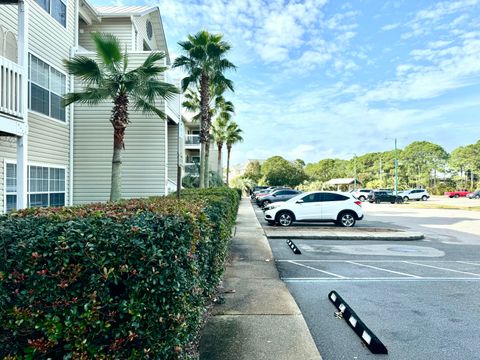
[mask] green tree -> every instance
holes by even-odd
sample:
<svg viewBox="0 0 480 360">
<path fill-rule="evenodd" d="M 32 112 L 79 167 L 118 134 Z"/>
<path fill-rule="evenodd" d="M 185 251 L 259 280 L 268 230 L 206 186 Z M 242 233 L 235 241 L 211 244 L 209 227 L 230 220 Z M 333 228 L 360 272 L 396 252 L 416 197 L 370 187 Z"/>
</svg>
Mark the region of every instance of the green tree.
<svg viewBox="0 0 480 360">
<path fill-rule="evenodd" d="M 229 183 L 230 159 L 232 147 L 236 144 L 244 140 L 243 139 L 242 135 L 241 137 L 242 131 L 235 122 L 231 121 L 228 126 L 226 130 L 225 141 L 227 149 L 227 165 L 226 180 L 227 186 Z"/>
<path fill-rule="evenodd" d="M 192 86 L 200 93 L 200 100 L 201 127 L 200 131 L 201 153 L 200 180 L 200 187 L 208 186 L 208 164 L 210 141 L 210 135 L 211 119 L 212 115 L 210 105 L 210 89 L 213 83 L 217 88 L 234 90 L 232 81 L 224 76 L 224 71 L 236 68 L 226 57 L 226 55 L 232 46 L 229 43 L 224 41 L 222 34 L 211 34 L 207 31 L 203 30 L 194 35 L 188 35 L 187 41 L 179 42 L 183 54 L 174 61 L 173 67 L 179 67 L 184 69 L 189 74 L 182 81 L 182 90 L 185 91 Z"/>
<path fill-rule="evenodd" d="M 263 179 L 266 184 L 273 186 L 289 186 L 294 187 L 300 184 L 307 179 L 305 172 L 296 164 L 288 161 L 280 156 L 275 156 L 266 160 L 262 167 Z"/>
<path fill-rule="evenodd" d="M 83 81 L 85 87 L 82 91 L 65 94 L 62 105 L 67 106 L 76 102 L 94 105 L 106 100 L 111 99 L 113 103 L 113 107 L 110 120 L 114 130 L 112 167 L 110 201 L 121 199 L 121 154 L 125 147 L 124 143 L 125 131 L 129 123 L 129 108 L 146 113 L 155 114 L 161 118 L 165 118 L 165 113 L 155 106 L 156 99 L 167 99 L 179 92 L 175 86 L 161 81 L 160 76 L 167 68 L 158 65 L 159 61 L 164 59 L 165 53 L 153 52 L 145 59 L 142 65 L 134 69 L 128 69 L 128 53 L 123 54 L 119 40 L 112 34 L 94 33 L 93 38 L 96 48 L 97 61 L 84 56 L 77 56 L 64 62 L 68 72 Z"/>
<path fill-rule="evenodd" d="M 473 191 L 474 185 L 474 176 L 480 172 L 480 141 L 475 144 L 465 145 L 467 146 L 461 146 L 457 148 L 452 151 L 451 156 L 449 160 L 449 166 L 453 169 L 460 172 L 460 177 L 462 182 L 464 179 L 464 174 L 470 174 L 470 187 Z"/>
<path fill-rule="evenodd" d="M 325 182 L 334 178 L 343 178 L 348 176 L 347 166 L 348 162 L 347 160 L 333 159 L 323 159 L 316 163 L 307 164 L 305 167 L 305 173 L 313 180 Z"/>
<path fill-rule="evenodd" d="M 243 175 L 244 177 L 252 180 L 256 183 L 259 181 L 262 176 L 262 172 L 260 162 L 257 160 L 253 160 L 248 163 L 245 169 L 245 171 Z"/>
<path fill-rule="evenodd" d="M 407 175 L 413 179 L 416 187 L 423 185 L 425 187 L 430 185 L 430 180 L 432 173 L 444 168 L 449 154 L 439 145 L 425 141 L 415 141 L 404 148 L 400 158 L 406 167 Z M 433 178 L 435 182 L 436 177 L 434 174 Z M 409 178 L 409 182 L 412 183 L 412 182 Z"/>
</svg>

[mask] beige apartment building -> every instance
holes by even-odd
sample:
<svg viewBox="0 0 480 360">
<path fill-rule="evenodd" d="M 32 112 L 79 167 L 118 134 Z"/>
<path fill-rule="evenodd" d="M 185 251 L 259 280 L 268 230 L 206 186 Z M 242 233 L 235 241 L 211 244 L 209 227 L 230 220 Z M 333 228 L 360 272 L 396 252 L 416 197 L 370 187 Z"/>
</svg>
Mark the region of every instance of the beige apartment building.
<svg viewBox="0 0 480 360">
<path fill-rule="evenodd" d="M 65 71 L 63 60 L 77 55 L 94 56 L 91 32 L 109 32 L 117 36 L 128 53 L 131 67 L 141 64 L 151 51 L 166 52 L 165 67 L 170 63 L 159 7 L 94 7 L 84 0 L 12 0 L 0 4 L 0 212 L 31 206 L 57 206 L 109 200 L 113 130 L 109 122 L 111 103 L 107 102 L 94 106 L 74 104 L 66 108 L 61 107 L 61 97 L 67 92 L 80 89 L 82 85 Z M 126 132 L 122 177 L 122 194 L 125 198 L 167 194 L 176 188 L 177 159 L 183 164 L 185 130 L 180 116 L 180 97 L 156 104 L 168 115 L 166 120 L 131 111 L 131 122 Z M 164 81 L 171 82 L 167 73 Z"/>
</svg>

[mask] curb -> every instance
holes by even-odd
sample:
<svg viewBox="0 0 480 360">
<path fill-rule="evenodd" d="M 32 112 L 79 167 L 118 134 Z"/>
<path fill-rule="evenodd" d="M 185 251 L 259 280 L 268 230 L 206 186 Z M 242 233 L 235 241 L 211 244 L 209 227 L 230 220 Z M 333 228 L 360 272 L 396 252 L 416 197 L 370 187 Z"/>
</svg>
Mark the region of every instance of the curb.
<svg viewBox="0 0 480 360">
<path fill-rule="evenodd" d="M 425 238 L 424 234 L 420 233 L 414 232 L 403 233 L 398 235 L 386 235 L 358 234 L 333 234 L 294 234 L 285 232 L 285 233 L 272 234 L 266 233 L 267 238 L 272 239 L 292 239 L 315 240 L 361 240 L 384 241 L 410 241 L 421 240 Z"/>
</svg>

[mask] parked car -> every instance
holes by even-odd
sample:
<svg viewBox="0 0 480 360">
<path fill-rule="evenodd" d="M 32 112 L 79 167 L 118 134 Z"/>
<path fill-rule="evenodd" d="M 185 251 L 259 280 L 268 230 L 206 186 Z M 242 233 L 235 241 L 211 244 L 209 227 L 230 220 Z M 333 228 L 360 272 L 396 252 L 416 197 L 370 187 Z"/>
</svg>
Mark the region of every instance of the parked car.
<svg viewBox="0 0 480 360">
<path fill-rule="evenodd" d="M 430 194 L 424 189 L 409 189 L 411 190 L 407 190 L 398 192 L 398 195 L 402 197 L 404 202 L 411 200 L 412 200 L 421 201 L 419 200 L 425 201 L 429 199 L 430 198 Z"/>
<path fill-rule="evenodd" d="M 258 190 L 253 192 L 252 197 L 252 199 L 256 199 L 257 197 L 262 195 L 262 196 L 271 192 L 279 188 L 278 186 L 270 186 L 272 187 L 267 187 L 263 189 Z"/>
<path fill-rule="evenodd" d="M 477 190 L 471 193 L 467 194 L 467 198 L 472 199 L 480 199 L 480 190 Z"/>
<path fill-rule="evenodd" d="M 356 190 L 351 192 L 354 197 L 361 201 L 366 201 L 368 197 L 368 194 L 373 190 L 371 189 L 358 189 Z"/>
<path fill-rule="evenodd" d="M 257 205 L 258 205 L 263 208 L 264 207 L 272 203 L 283 201 L 286 201 L 296 196 L 302 192 L 296 190 L 290 189 L 281 189 L 279 190 L 273 191 L 273 192 L 264 196 L 257 198 Z"/>
<path fill-rule="evenodd" d="M 371 203 L 376 203 L 378 204 L 384 202 L 389 202 L 393 204 L 396 203 L 401 203 L 403 202 L 403 198 L 399 195 L 395 195 L 392 191 L 371 191 L 368 196 L 368 201 Z"/>
<path fill-rule="evenodd" d="M 260 192 L 254 195 L 254 199 L 256 202 L 262 197 L 269 195 L 278 190 L 285 189 L 289 189 L 291 188 L 279 187 L 275 186 L 277 187 L 271 187 Z"/>
<path fill-rule="evenodd" d="M 339 226 L 348 227 L 353 227 L 358 220 L 362 220 L 364 216 L 360 201 L 351 194 L 347 193 L 320 191 L 315 192 L 309 192 L 298 195 L 288 201 L 269 205 L 265 210 L 264 217 L 267 222 L 272 225 L 277 224 L 286 227 L 291 225 L 295 222 L 306 222 L 310 221 L 321 222 L 333 222 Z"/>
<path fill-rule="evenodd" d="M 465 189 L 462 190 L 450 191 L 444 193 L 444 195 L 448 196 L 449 198 L 453 198 L 466 197 L 468 194 L 470 192 Z"/>
</svg>

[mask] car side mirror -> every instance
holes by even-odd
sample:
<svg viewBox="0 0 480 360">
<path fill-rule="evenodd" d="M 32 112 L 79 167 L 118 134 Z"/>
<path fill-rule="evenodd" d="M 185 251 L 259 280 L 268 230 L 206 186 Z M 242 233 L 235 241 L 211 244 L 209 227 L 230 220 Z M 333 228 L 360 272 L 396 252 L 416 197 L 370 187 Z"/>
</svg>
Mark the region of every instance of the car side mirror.
<svg viewBox="0 0 480 360">
<path fill-rule="evenodd" d="M 299 200 L 295 203 L 300 204 L 304 203 L 304 200 L 301 199 Z"/>
</svg>

